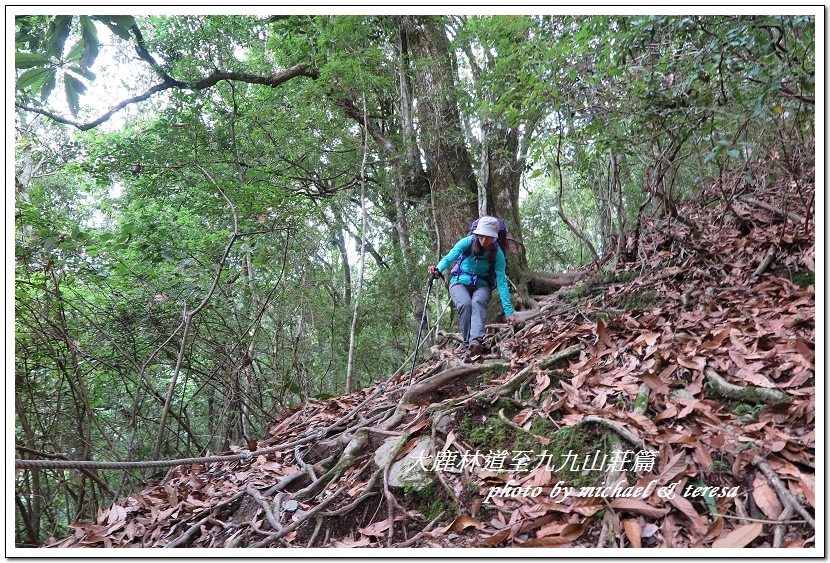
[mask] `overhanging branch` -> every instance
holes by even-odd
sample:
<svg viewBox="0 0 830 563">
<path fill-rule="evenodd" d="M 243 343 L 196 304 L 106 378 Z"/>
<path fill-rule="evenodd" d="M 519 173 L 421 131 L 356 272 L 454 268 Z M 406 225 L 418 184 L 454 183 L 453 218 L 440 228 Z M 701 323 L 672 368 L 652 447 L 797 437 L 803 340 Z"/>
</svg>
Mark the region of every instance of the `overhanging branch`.
<svg viewBox="0 0 830 563">
<path fill-rule="evenodd" d="M 156 94 L 163 91 L 175 88 L 195 91 L 207 89 L 224 80 L 266 85 L 274 89 L 295 77 L 304 76 L 314 79 L 319 75 L 304 63 L 279 72 L 265 76 L 247 73 L 216 70 L 210 75 L 194 82 L 185 82 L 174 79 L 166 75 L 161 83 L 153 86 L 143 93 L 123 101 L 93 121 L 82 123 L 62 117 L 46 110 L 29 106 L 16 102 L 14 106 L 25 111 L 40 114 L 59 123 L 71 126 L 83 131 L 94 129 L 128 106 L 144 101 Z"/>
</svg>

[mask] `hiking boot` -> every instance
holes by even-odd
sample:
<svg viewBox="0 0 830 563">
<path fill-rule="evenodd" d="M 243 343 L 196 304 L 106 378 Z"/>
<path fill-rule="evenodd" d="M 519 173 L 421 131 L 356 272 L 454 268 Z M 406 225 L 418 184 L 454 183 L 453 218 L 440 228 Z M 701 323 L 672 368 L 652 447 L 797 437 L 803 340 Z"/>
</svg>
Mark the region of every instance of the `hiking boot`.
<svg viewBox="0 0 830 563">
<path fill-rule="evenodd" d="M 473 340 L 472 340 L 469 346 L 469 351 L 471 355 L 476 355 L 480 353 L 481 351 L 481 346 L 480 342 L 476 339 L 475 339 Z"/>
</svg>

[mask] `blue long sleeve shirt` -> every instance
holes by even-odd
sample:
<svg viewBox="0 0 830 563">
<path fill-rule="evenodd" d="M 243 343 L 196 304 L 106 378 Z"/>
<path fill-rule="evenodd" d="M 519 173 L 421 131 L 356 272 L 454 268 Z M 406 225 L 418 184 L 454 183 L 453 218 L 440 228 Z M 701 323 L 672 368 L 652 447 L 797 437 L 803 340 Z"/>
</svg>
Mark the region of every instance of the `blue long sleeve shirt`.
<svg viewBox="0 0 830 563">
<path fill-rule="evenodd" d="M 450 283 L 457 281 L 466 285 L 470 285 L 474 274 L 478 276 L 476 286 L 489 286 L 487 279 L 490 273 L 489 256 L 491 250 L 474 257 L 472 253 L 461 262 L 461 274 L 451 277 Z M 505 316 L 510 316 L 514 315 L 506 275 L 506 261 L 503 251 L 500 247 L 496 250 L 497 254 L 494 265 L 496 277 L 496 282 Z M 456 244 L 441 260 L 437 266 L 438 270 L 443 271 L 451 267 L 451 265 L 469 249 L 472 243 L 472 238 L 468 236 L 460 240 Z"/>
</svg>

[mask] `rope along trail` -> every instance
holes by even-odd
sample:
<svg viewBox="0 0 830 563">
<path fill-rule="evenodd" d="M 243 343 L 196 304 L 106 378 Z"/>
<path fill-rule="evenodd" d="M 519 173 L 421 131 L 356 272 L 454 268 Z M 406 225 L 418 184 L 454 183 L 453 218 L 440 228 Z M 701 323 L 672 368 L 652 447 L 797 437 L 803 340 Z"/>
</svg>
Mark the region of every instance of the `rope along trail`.
<svg viewBox="0 0 830 563">
<path fill-rule="evenodd" d="M 328 429 L 312 430 L 305 432 L 307 436 L 289 444 L 275 446 L 253 452 L 246 450 L 238 454 L 213 456 L 167 460 L 127 462 L 112 462 L 69 460 L 33 460 L 15 459 L 15 469 L 123 469 L 123 470 L 159 467 L 170 467 L 187 464 L 200 463 L 225 462 L 239 460 L 247 460 L 257 456 L 292 448 L 318 439 L 327 433 Z"/>
<path fill-rule="evenodd" d="M 168 460 L 125 462 L 109 462 L 74 460 L 37 460 L 15 459 L 15 469 L 120 469 L 124 470 L 159 467 L 171 467 L 185 464 L 223 462 L 252 459 L 257 456 L 282 450 L 295 449 L 310 442 L 324 438 L 330 432 L 354 416 L 370 401 L 386 390 L 389 382 L 384 382 L 368 397 L 359 404 L 350 412 L 329 426 L 318 429 L 312 428 L 302 433 L 296 441 L 255 451 L 243 450 L 240 454 L 211 456 Z"/>
</svg>

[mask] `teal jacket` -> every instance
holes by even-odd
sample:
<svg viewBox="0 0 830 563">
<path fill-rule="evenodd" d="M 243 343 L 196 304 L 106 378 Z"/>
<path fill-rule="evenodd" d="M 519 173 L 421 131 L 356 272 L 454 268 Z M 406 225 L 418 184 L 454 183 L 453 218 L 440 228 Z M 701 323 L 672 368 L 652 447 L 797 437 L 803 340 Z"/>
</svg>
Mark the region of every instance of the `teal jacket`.
<svg viewBox="0 0 830 563">
<path fill-rule="evenodd" d="M 471 254 L 464 259 L 461 264 L 461 274 L 450 277 L 450 283 L 459 282 L 466 285 L 470 285 L 473 274 L 478 276 L 476 285 L 485 287 L 489 286 L 487 279 L 489 275 L 489 251 L 485 251 L 481 256 L 475 256 Z M 506 274 L 506 262 L 503 250 L 499 247 L 496 254 L 495 265 L 496 282 L 505 316 L 512 316 L 514 312 L 512 307 Z M 439 271 L 447 270 L 460 257 L 469 249 L 472 243 L 471 237 L 467 236 L 457 242 L 447 255 L 443 257 L 437 266 Z"/>
</svg>

